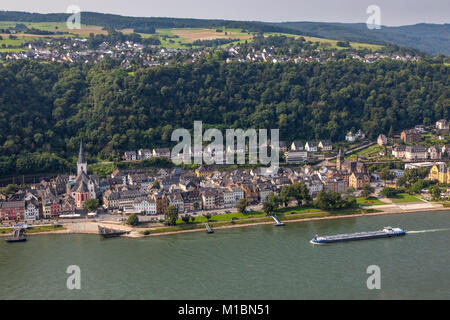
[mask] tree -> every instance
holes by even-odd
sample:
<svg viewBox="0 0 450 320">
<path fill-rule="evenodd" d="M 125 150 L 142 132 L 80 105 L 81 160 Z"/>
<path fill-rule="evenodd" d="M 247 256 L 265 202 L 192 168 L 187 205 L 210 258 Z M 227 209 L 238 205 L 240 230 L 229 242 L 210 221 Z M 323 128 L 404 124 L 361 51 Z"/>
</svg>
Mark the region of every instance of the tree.
<svg viewBox="0 0 450 320">
<path fill-rule="evenodd" d="M 17 192 L 17 186 L 14 184 L 8 184 L 4 190 L 4 193 L 7 194 L 13 194 Z"/>
<path fill-rule="evenodd" d="M 298 207 L 303 205 L 303 201 L 308 201 L 311 199 L 308 188 L 304 182 L 300 182 L 292 185 L 290 187 L 291 192 L 290 193 L 292 197 L 296 199 Z"/>
<path fill-rule="evenodd" d="M 168 225 L 175 226 L 178 218 L 178 211 L 177 207 L 173 206 L 168 206 L 164 213 L 165 219 L 166 220 Z"/>
<path fill-rule="evenodd" d="M 95 212 L 99 207 L 99 200 L 97 199 L 89 199 L 85 201 L 84 205 L 84 209 L 88 211 L 89 212 Z"/>
<path fill-rule="evenodd" d="M 237 206 L 239 212 L 241 213 L 245 213 L 248 206 L 248 202 L 247 199 L 243 198 L 244 199 L 240 199 Z"/>
<path fill-rule="evenodd" d="M 391 198 L 396 196 L 398 192 L 397 191 L 397 190 L 393 188 L 390 188 L 386 187 L 388 188 L 383 188 L 380 193 L 383 196 L 387 198 Z"/>
<path fill-rule="evenodd" d="M 126 222 L 127 224 L 133 226 L 137 226 L 139 223 L 139 219 L 137 214 L 136 213 L 132 213 L 134 214 L 131 214 L 128 218 Z"/>
<path fill-rule="evenodd" d="M 394 179 L 394 174 L 387 168 L 385 168 L 381 171 L 380 176 L 380 180 L 381 178 L 384 182 L 385 187 L 386 185 L 386 181 L 388 180 L 390 181 Z"/>
<path fill-rule="evenodd" d="M 272 192 L 270 192 L 268 197 L 266 201 L 263 205 L 263 210 L 266 214 L 270 215 L 279 208 L 280 203 L 280 199 Z"/>
<path fill-rule="evenodd" d="M 182 216 L 182 221 L 187 224 L 189 224 L 191 218 L 190 216 L 186 214 L 187 215 Z"/>
<path fill-rule="evenodd" d="M 429 188 L 429 192 L 431 193 L 433 200 L 439 200 L 441 197 L 441 190 L 439 186 L 435 185 L 434 185 Z"/>
<path fill-rule="evenodd" d="M 288 206 L 290 201 L 291 195 L 291 193 L 290 186 L 283 186 L 279 197 L 282 204 L 286 207 Z"/>
<path fill-rule="evenodd" d="M 362 193 L 361 194 L 364 198 L 368 198 L 375 190 L 370 184 L 365 184 L 363 187 Z"/>
</svg>

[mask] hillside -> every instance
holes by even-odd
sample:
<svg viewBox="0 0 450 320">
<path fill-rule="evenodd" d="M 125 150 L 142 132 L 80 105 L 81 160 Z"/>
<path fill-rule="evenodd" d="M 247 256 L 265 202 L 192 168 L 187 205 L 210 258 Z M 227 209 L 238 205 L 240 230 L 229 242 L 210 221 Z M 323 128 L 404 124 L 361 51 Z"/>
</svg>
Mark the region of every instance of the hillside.
<svg viewBox="0 0 450 320">
<path fill-rule="evenodd" d="M 299 22 L 267 23 L 263 22 L 201 19 L 162 18 L 156 17 L 129 17 L 117 15 L 89 12 L 83 12 L 82 22 L 84 25 L 99 26 L 103 28 L 126 29 L 131 29 L 139 33 L 155 34 L 156 29 L 192 28 L 221 28 L 238 29 L 247 32 L 282 33 L 338 40 L 377 44 L 385 44 L 389 43 L 417 49 L 428 53 L 450 55 L 450 24 L 439 25 L 435 24 L 420 24 L 397 27 L 384 27 L 380 30 L 369 30 L 364 23 L 349 24 L 341 23 Z M 64 23 L 70 15 L 64 13 L 46 14 L 5 11 L 0 11 L 0 21 L 29 22 L 53 22 Z"/>
<path fill-rule="evenodd" d="M 434 62 L 423 61 L 414 63 L 389 60 L 382 60 L 371 64 L 346 60 L 323 64 L 257 63 L 227 63 L 211 60 L 188 64 L 137 70 L 131 73 L 116 66 L 113 61 L 106 59 L 95 65 L 42 63 L 24 60 L 0 66 L 0 175 L 19 173 L 63 171 L 75 160 L 80 139 L 85 142 L 90 162 L 95 159 L 114 160 L 124 151 L 171 145 L 170 137 L 175 128 L 192 129 L 195 120 L 202 120 L 205 127 L 226 128 L 279 128 L 281 140 L 291 141 L 295 139 L 329 139 L 341 142 L 348 130 L 363 129 L 372 140 L 379 134 L 411 127 L 419 123 L 431 124 L 437 120 L 450 117 L 449 68 Z"/>
<path fill-rule="evenodd" d="M 384 26 L 378 30 L 369 30 L 365 24 L 361 23 L 357 24 L 335 23 L 301 22 L 286 22 L 284 23 L 276 23 L 272 25 L 286 28 L 293 29 L 306 34 L 313 34 L 319 37 L 330 39 L 364 42 L 383 44 L 390 43 L 413 48 L 433 54 L 439 54 L 450 55 L 450 24 L 439 25 L 437 24 L 419 24 L 407 26 L 395 27 L 388 27 Z"/>
</svg>

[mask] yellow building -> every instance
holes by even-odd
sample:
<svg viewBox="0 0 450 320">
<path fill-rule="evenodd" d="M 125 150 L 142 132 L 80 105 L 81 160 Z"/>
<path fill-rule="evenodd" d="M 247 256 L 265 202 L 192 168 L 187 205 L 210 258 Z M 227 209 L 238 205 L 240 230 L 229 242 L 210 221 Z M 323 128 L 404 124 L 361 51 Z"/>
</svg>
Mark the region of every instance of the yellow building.
<svg viewBox="0 0 450 320">
<path fill-rule="evenodd" d="M 443 162 L 439 162 L 434 165 L 431 169 L 428 178 L 430 180 L 437 180 L 441 183 L 450 183 L 450 169 L 447 165 L 447 164 Z"/>
</svg>

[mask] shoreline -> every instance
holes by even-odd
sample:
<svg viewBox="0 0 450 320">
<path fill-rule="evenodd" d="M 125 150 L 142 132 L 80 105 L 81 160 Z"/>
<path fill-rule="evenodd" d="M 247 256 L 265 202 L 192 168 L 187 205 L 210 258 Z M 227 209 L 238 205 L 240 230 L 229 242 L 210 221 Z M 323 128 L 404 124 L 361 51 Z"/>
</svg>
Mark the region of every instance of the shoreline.
<svg viewBox="0 0 450 320">
<path fill-rule="evenodd" d="M 337 215 L 333 216 L 333 215 L 322 217 L 308 217 L 286 220 L 281 219 L 282 222 L 286 224 L 293 223 L 318 221 L 344 219 L 352 218 L 378 216 L 384 215 L 405 214 L 432 211 L 450 211 L 450 208 L 441 207 L 421 208 L 416 209 L 412 208 L 406 210 L 399 207 L 391 210 L 384 210 L 379 212 L 347 214 Z M 131 228 L 127 226 L 121 226 L 122 229 L 127 228 L 130 233 L 121 237 L 134 239 L 165 236 L 179 234 L 198 232 L 205 232 L 205 228 L 196 228 L 185 230 L 181 230 L 161 232 L 145 235 L 140 232 L 145 231 L 134 228 Z M 50 235 L 82 234 L 89 235 L 98 235 L 98 233 L 91 231 L 77 231 L 73 230 L 73 224 L 63 224 L 64 230 L 40 232 L 27 234 L 27 236 Z M 253 222 L 212 227 L 215 230 L 223 230 L 255 226 L 268 225 L 274 225 L 274 221 L 262 221 L 258 222 Z M 88 224 L 96 228 L 99 223 L 90 222 L 92 223 L 83 223 L 84 225 Z M 0 234 L 0 238 L 12 236 L 10 232 L 9 234 Z M 376 206 L 374 206 L 366 209 L 376 209 Z"/>
<path fill-rule="evenodd" d="M 329 220 L 346 219 L 351 218 L 366 217 L 386 215 L 417 213 L 427 211 L 450 211 L 450 209 L 442 207 L 442 208 L 417 209 L 413 209 L 406 211 L 402 210 L 390 211 L 385 211 L 372 213 L 354 214 L 320 217 L 307 218 L 303 218 L 288 220 L 282 220 L 280 221 L 286 224 L 293 223 L 307 222 Z M 164 232 L 156 233 L 148 235 L 139 234 L 138 236 L 130 235 L 123 236 L 126 238 L 139 238 L 158 237 L 167 235 L 171 235 L 187 233 L 200 232 L 205 232 L 205 229 L 201 228 L 196 229 L 175 231 L 171 232 Z M 239 224 L 214 227 L 214 230 L 223 230 L 237 228 L 256 226 L 267 225 L 275 225 L 274 222 L 255 222 L 253 223 Z"/>
</svg>

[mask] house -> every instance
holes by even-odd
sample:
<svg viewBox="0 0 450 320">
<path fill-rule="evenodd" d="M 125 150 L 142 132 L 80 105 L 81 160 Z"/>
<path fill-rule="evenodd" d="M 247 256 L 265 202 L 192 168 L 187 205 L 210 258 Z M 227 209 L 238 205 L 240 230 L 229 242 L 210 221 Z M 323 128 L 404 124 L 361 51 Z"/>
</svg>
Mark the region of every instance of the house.
<svg viewBox="0 0 450 320">
<path fill-rule="evenodd" d="M 428 148 L 428 155 L 429 159 L 434 160 L 438 160 L 442 159 L 442 156 L 443 154 L 441 146 L 432 146 Z"/>
<path fill-rule="evenodd" d="M 196 176 L 200 178 L 200 177 L 203 178 L 213 173 L 216 169 L 216 167 L 212 165 L 202 165 L 202 166 L 195 170 L 195 172 Z"/>
<path fill-rule="evenodd" d="M 31 201 L 26 201 L 25 204 L 25 215 L 24 220 L 27 221 L 34 221 L 39 220 L 39 205 L 37 201 L 33 200 Z"/>
<path fill-rule="evenodd" d="M 308 152 L 306 151 L 291 151 L 286 153 L 286 159 L 287 163 L 297 163 L 306 162 L 308 158 Z"/>
<path fill-rule="evenodd" d="M 392 151 L 392 155 L 393 157 L 402 159 L 405 158 L 406 146 L 402 145 L 398 145 L 400 146 L 396 146 Z"/>
<path fill-rule="evenodd" d="M 152 154 L 153 155 L 151 150 L 147 149 L 142 149 L 138 150 L 138 158 L 141 160 L 149 159 L 152 158 Z"/>
<path fill-rule="evenodd" d="M 436 180 L 443 184 L 450 183 L 450 169 L 445 162 L 438 162 L 431 168 L 428 176 L 428 180 Z"/>
<path fill-rule="evenodd" d="M 258 203 L 259 197 L 259 192 L 256 186 L 252 184 L 245 184 L 241 186 L 241 187 L 244 192 L 244 196 L 246 200 L 247 200 L 249 204 L 254 204 Z"/>
<path fill-rule="evenodd" d="M 283 153 L 287 151 L 287 145 L 285 141 L 279 141 L 279 151 Z"/>
<path fill-rule="evenodd" d="M 345 140 L 352 143 L 353 141 L 354 143 L 357 139 L 357 136 L 352 133 L 354 132 L 350 131 L 346 134 Z"/>
<path fill-rule="evenodd" d="M 344 193 L 348 188 L 348 181 L 340 177 L 333 177 L 329 178 L 326 178 L 323 180 L 324 188 L 325 189 L 332 192 L 336 192 L 340 194 Z"/>
<path fill-rule="evenodd" d="M 156 215 L 157 211 L 156 210 L 156 202 L 148 198 L 144 197 L 145 198 L 136 198 L 133 203 L 133 208 L 135 212 L 147 215 Z"/>
<path fill-rule="evenodd" d="M 136 161 L 137 159 L 137 155 L 135 151 L 129 151 L 125 152 L 123 157 L 125 161 Z"/>
<path fill-rule="evenodd" d="M 159 214 L 164 214 L 164 213 L 169 205 L 169 202 L 167 196 L 163 193 L 161 192 L 151 193 L 150 197 L 155 203 L 156 201 L 156 213 Z"/>
<path fill-rule="evenodd" d="M 357 139 L 361 139 L 362 140 L 366 138 L 366 136 L 364 132 L 360 129 L 359 129 L 357 133 Z"/>
<path fill-rule="evenodd" d="M 178 191 L 170 193 L 167 197 L 168 197 L 169 205 L 171 206 L 175 206 L 178 210 L 179 213 L 184 213 L 185 211 L 183 198 L 181 194 L 182 193 Z"/>
<path fill-rule="evenodd" d="M 447 120 L 443 119 L 436 122 L 436 130 L 438 130 L 448 132 L 449 130 L 449 122 Z"/>
<path fill-rule="evenodd" d="M 305 146 L 305 150 L 309 152 L 316 152 L 318 151 L 318 147 L 316 142 L 311 141 L 307 141 L 309 142 L 306 142 Z"/>
<path fill-rule="evenodd" d="M 370 183 L 370 176 L 367 174 L 354 172 L 350 175 L 349 180 L 349 186 L 354 188 L 355 189 L 362 189 L 363 186 Z"/>
<path fill-rule="evenodd" d="M 428 155 L 427 150 L 426 148 L 420 145 L 415 145 L 417 146 L 407 146 L 405 152 L 405 159 L 410 160 L 422 160 L 427 159 Z"/>
<path fill-rule="evenodd" d="M 302 142 L 300 141 L 294 141 L 291 146 L 291 151 L 302 151 L 304 150 L 304 146 Z"/>
<path fill-rule="evenodd" d="M 156 148 L 158 149 L 153 149 L 153 157 L 158 158 L 163 158 L 170 159 L 171 157 L 171 153 L 169 148 Z"/>
<path fill-rule="evenodd" d="M 323 152 L 327 152 L 332 151 L 333 147 L 333 145 L 331 141 L 329 140 L 321 140 L 318 146 L 320 151 Z"/>
<path fill-rule="evenodd" d="M 224 202 L 224 207 L 233 207 L 237 204 L 236 197 L 234 190 L 230 187 L 229 187 L 222 190 L 223 194 Z"/>
<path fill-rule="evenodd" d="M 25 201 L 9 201 L 5 202 L 0 202 L 0 221 L 24 221 L 25 217 Z"/>
<path fill-rule="evenodd" d="M 422 135 L 421 132 L 414 129 L 410 129 L 412 130 L 404 130 L 401 134 L 401 139 L 402 139 L 404 143 L 411 143 L 419 141 L 422 139 Z"/>
<path fill-rule="evenodd" d="M 387 144 L 388 141 L 386 136 L 382 134 L 381 133 L 378 137 L 377 142 L 379 146 L 383 146 Z"/>
<path fill-rule="evenodd" d="M 216 209 L 216 192 L 213 190 L 206 190 L 202 191 L 202 200 L 203 210 L 209 210 Z"/>
</svg>

